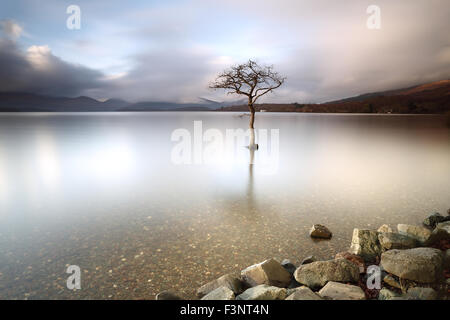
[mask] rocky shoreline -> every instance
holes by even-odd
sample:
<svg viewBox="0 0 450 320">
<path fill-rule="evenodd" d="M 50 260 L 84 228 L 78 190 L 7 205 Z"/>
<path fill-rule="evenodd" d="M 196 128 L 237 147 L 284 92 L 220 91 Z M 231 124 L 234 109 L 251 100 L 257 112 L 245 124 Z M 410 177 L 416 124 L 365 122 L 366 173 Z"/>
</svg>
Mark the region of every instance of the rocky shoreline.
<svg viewBox="0 0 450 320">
<path fill-rule="evenodd" d="M 382 225 L 378 230 L 354 229 L 349 251 L 337 253 L 333 260 L 318 261 L 312 256 L 305 258 L 297 268 L 288 258 L 280 262 L 272 258 L 246 268 L 239 273 L 227 274 L 198 288 L 197 295 L 200 300 L 364 300 L 368 299 L 389 300 L 450 300 L 450 295 L 450 208 L 445 216 L 435 212 L 425 219 L 422 226 L 398 224 L 395 232 L 389 225 Z M 310 229 L 310 237 L 328 239 L 332 237 L 332 233 L 327 227 L 317 224 Z M 156 295 L 156 300 L 179 300 L 184 299 L 177 294 L 167 290 Z"/>
</svg>

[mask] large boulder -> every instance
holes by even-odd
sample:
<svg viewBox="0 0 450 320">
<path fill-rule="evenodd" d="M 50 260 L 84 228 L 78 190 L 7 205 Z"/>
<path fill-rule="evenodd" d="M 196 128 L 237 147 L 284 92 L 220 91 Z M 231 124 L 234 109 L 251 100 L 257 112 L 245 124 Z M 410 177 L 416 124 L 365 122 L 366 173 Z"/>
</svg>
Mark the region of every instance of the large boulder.
<svg viewBox="0 0 450 320">
<path fill-rule="evenodd" d="M 341 283 L 335 282 L 328 282 L 319 292 L 320 296 L 327 299 L 338 300 L 365 300 L 366 298 L 363 290 L 359 286 L 349 285 Z"/>
<path fill-rule="evenodd" d="M 311 289 L 305 286 L 303 286 L 293 290 L 286 299 L 287 300 L 322 300 L 322 298 L 311 290 Z"/>
<path fill-rule="evenodd" d="M 369 261 L 373 260 L 382 253 L 382 248 L 378 239 L 378 231 L 359 229 L 354 229 L 353 232 L 352 242 L 350 247 L 349 252 L 360 256 L 364 258 L 364 260 Z"/>
<path fill-rule="evenodd" d="M 241 271 L 241 275 L 244 281 L 250 286 L 256 286 L 262 284 L 266 284 L 270 286 L 284 287 L 288 286 L 291 280 L 291 274 L 277 261 L 273 259 L 269 259 L 261 263 L 253 265 Z"/>
<path fill-rule="evenodd" d="M 400 278 L 411 280 L 424 283 L 429 283 L 437 281 L 442 275 L 442 271 L 444 256 L 440 250 L 432 248 L 416 248 L 412 249 L 400 250 L 395 249 L 384 252 L 381 257 L 381 264 L 384 270 L 397 276 Z"/>
<path fill-rule="evenodd" d="M 299 267 L 294 274 L 296 281 L 311 288 L 316 288 L 323 287 L 328 281 L 353 282 L 359 281 L 359 267 L 346 259 L 341 258 L 336 260 L 320 261 L 313 262 Z"/>
<path fill-rule="evenodd" d="M 431 238 L 432 232 L 428 229 L 423 227 L 411 225 L 403 224 L 398 224 L 397 227 L 399 233 L 403 235 L 409 236 L 415 239 L 419 242 L 419 244 L 424 246 L 429 244 L 431 240 Z"/>
<path fill-rule="evenodd" d="M 200 298 L 206 295 L 212 291 L 220 287 L 224 286 L 230 289 L 234 294 L 238 294 L 242 293 L 244 289 L 244 285 L 240 279 L 238 275 L 232 274 L 226 274 L 217 279 L 214 280 L 200 287 L 197 291 L 197 296 Z"/>
<path fill-rule="evenodd" d="M 409 236 L 400 234 L 401 233 L 380 233 L 378 236 L 379 241 L 382 247 L 387 250 L 394 249 L 409 249 L 414 248 L 418 246 L 418 244 L 417 240 Z"/>
<path fill-rule="evenodd" d="M 346 259 L 355 264 L 358 266 L 360 274 L 365 272 L 365 266 L 364 259 L 361 257 L 357 255 L 347 252 L 341 252 L 336 254 L 335 259 L 338 259 L 342 258 Z"/>
<path fill-rule="evenodd" d="M 235 299 L 235 295 L 233 291 L 229 288 L 226 286 L 222 286 L 220 287 L 215 289 L 204 296 L 201 300 L 233 300 Z"/>
<path fill-rule="evenodd" d="M 284 300 L 286 297 L 286 288 L 281 288 L 265 285 L 267 284 L 263 284 L 247 289 L 241 294 L 236 297 L 237 300 Z"/>
<path fill-rule="evenodd" d="M 434 229 L 438 223 L 444 222 L 446 221 L 450 221 L 450 216 L 443 216 L 439 213 L 436 212 L 432 214 L 423 221 L 423 224 L 427 227 Z"/>
<path fill-rule="evenodd" d="M 319 238 L 328 239 L 332 237 L 332 233 L 331 232 L 328 228 L 324 226 L 319 224 L 314 224 L 310 230 L 310 236 L 314 238 Z"/>
</svg>

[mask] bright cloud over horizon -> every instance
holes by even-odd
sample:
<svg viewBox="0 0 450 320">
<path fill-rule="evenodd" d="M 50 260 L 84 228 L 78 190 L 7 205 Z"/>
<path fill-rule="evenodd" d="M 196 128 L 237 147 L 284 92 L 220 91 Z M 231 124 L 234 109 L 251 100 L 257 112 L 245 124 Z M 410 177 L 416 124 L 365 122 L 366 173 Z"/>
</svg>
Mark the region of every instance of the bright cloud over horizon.
<svg viewBox="0 0 450 320">
<path fill-rule="evenodd" d="M 267 96 L 263 102 L 322 102 L 369 92 L 399 88 L 427 82 L 450 78 L 450 7 L 447 0 L 370 0 L 352 0 L 341 2 L 330 0 L 227 1 L 222 3 L 205 0 L 177 1 L 69 1 L 53 0 L 45 1 L 19 0 L 0 3 L 0 91 L 28 92 L 64 96 L 87 95 L 98 99 L 119 98 L 134 102 L 143 100 L 192 102 L 201 97 L 218 100 L 237 99 L 208 89 L 208 84 L 219 72 L 233 64 L 253 59 L 263 64 L 273 64 L 276 70 L 288 78 L 285 85 L 273 94 Z M 66 27 L 67 6 L 77 4 L 81 10 L 81 30 L 71 30 Z M 366 22 L 370 15 L 366 12 L 368 5 L 378 5 L 381 10 L 381 30 L 367 29 Z"/>
</svg>

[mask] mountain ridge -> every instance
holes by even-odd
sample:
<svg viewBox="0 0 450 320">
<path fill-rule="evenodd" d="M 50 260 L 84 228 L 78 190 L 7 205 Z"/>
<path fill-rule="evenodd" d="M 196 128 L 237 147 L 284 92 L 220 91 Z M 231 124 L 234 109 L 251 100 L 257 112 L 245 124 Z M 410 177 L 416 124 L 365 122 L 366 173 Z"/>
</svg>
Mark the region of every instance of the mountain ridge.
<svg viewBox="0 0 450 320">
<path fill-rule="evenodd" d="M 352 97 L 318 104 L 303 104 L 299 103 L 281 104 L 272 103 L 256 104 L 256 111 L 264 110 L 270 112 L 312 112 L 335 113 L 420 113 L 445 113 L 450 111 L 450 80 L 446 79 L 405 88 L 367 93 Z M 111 98 L 102 102 L 86 96 L 81 96 L 73 98 L 65 97 L 56 97 L 23 92 L 0 92 L 0 112 L 106 112 L 117 111 L 121 112 L 164 111 L 249 111 L 244 99 L 230 102 L 220 102 L 200 97 L 199 102 L 187 103 L 182 103 L 163 101 L 146 101 L 131 103 L 121 99 Z"/>
<path fill-rule="evenodd" d="M 415 114 L 441 114 L 450 112 L 450 80 L 442 80 L 433 82 L 422 84 L 401 89 L 397 89 L 363 94 L 353 97 L 327 102 L 320 104 L 304 104 L 300 103 L 280 104 L 259 104 L 255 106 L 257 111 L 278 112 L 300 112 L 323 113 L 392 113 Z M 236 105 L 234 106 L 221 108 L 221 111 L 249 111 L 246 105 Z"/>
<path fill-rule="evenodd" d="M 102 102 L 86 96 L 81 96 L 73 98 L 67 97 L 56 97 L 24 92 L 0 92 L 0 112 L 96 112 L 127 111 L 207 111 L 215 110 L 220 107 L 235 104 L 241 102 L 240 99 L 229 103 L 223 102 L 219 102 L 202 98 L 202 102 L 196 103 L 182 103 L 162 101 L 144 101 L 135 103 L 131 103 L 121 99 L 110 98 Z"/>
</svg>

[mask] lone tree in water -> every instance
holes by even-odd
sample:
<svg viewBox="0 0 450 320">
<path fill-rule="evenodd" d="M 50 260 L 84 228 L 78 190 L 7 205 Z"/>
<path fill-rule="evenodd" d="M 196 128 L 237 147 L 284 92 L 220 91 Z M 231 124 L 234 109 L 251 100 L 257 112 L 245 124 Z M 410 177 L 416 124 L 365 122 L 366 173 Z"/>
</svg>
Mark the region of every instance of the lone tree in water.
<svg viewBox="0 0 450 320">
<path fill-rule="evenodd" d="M 273 71 L 273 66 L 259 66 L 256 62 L 249 60 L 248 62 L 234 66 L 220 74 L 213 83 L 208 86 L 212 89 L 226 89 L 228 94 L 238 94 L 248 96 L 248 107 L 251 114 L 249 126 L 254 130 L 255 109 L 254 105 L 258 98 L 268 93 L 281 86 L 284 82 L 286 78 Z"/>
</svg>

